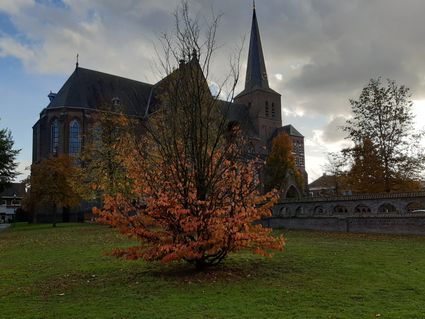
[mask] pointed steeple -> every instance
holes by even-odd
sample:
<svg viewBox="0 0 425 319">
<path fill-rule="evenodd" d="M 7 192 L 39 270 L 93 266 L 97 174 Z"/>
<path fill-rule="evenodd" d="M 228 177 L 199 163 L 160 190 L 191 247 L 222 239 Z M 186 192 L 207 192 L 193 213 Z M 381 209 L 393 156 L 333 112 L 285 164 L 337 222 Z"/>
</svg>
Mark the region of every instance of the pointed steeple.
<svg viewBox="0 0 425 319">
<path fill-rule="evenodd" d="M 246 74 L 245 89 L 244 91 L 249 91 L 255 88 L 264 88 L 268 89 L 269 87 L 264 59 L 261 42 L 259 29 L 256 15 L 255 2 L 253 2 L 253 14 L 251 31 L 249 48 L 247 70 Z"/>
</svg>

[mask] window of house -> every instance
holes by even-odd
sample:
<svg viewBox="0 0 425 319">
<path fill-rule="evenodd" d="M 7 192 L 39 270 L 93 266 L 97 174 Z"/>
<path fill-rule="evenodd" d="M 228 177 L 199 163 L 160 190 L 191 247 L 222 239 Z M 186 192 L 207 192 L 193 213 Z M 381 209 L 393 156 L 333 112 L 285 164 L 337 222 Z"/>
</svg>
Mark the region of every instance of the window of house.
<svg viewBox="0 0 425 319">
<path fill-rule="evenodd" d="M 69 155 L 76 155 L 80 152 L 81 148 L 80 126 L 80 125 L 77 120 L 73 120 L 70 122 L 69 133 Z"/>
<path fill-rule="evenodd" d="M 275 106 L 274 102 L 272 102 L 271 107 L 271 112 L 273 119 L 275 116 Z"/>
<path fill-rule="evenodd" d="M 269 117 L 269 105 L 267 100 L 265 103 L 265 116 L 268 117 Z"/>
<path fill-rule="evenodd" d="M 58 151 L 59 137 L 59 124 L 57 119 L 54 119 L 51 125 L 51 153 L 55 155 L 56 155 Z"/>
</svg>

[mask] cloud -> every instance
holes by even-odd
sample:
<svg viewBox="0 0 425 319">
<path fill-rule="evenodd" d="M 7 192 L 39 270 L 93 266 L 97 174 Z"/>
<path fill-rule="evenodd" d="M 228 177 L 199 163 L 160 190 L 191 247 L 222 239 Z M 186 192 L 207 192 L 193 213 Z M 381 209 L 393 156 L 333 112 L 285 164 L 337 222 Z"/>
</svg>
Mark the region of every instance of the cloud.
<svg viewBox="0 0 425 319">
<path fill-rule="evenodd" d="M 27 65 L 29 61 L 31 61 L 34 56 L 34 52 L 29 48 L 9 37 L 0 37 L 0 57 L 4 57 L 11 56 L 15 57 L 21 60 Z"/>
<path fill-rule="evenodd" d="M 3 12 L 7 14 L 15 15 L 20 13 L 23 9 L 31 7 L 35 4 L 33 0 L 2 0 L 0 3 L 0 12 Z"/>
<path fill-rule="evenodd" d="M 10 19 L 21 35 L 12 40 L 8 35 L 0 35 L 0 51 L 3 55 L 11 55 L 21 60 L 29 71 L 44 74 L 58 74 L 69 73 L 75 62 L 75 57 L 78 52 L 82 66 L 119 74 L 143 80 L 153 76 L 150 63 L 155 57 L 153 42 L 161 32 L 165 32 L 164 21 L 168 26 L 171 19 L 169 7 L 160 1 L 145 1 L 137 4 L 133 1 L 94 1 L 66 0 L 62 3 L 49 1 L 37 2 L 33 6 L 8 3 L 1 9 L 10 15 Z"/>
<path fill-rule="evenodd" d="M 334 117 L 331 121 L 326 124 L 323 129 L 322 139 L 324 143 L 340 143 L 347 135 L 343 130 L 342 128 L 346 123 L 347 118 L 344 116 L 339 115 L 339 116 Z"/>
<path fill-rule="evenodd" d="M 285 119 L 295 120 L 304 119 L 309 121 L 302 133 L 310 139 L 316 139 L 311 152 L 324 151 L 342 144 L 343 133 L 335 129 L 344 119 L 350 116 L 349 98 L 357 98 L 362 88 L 373 78 L 380 76 L 393 79 L 411 88 L 414 100 L 425 100 L 425 34 L 423 30 L 423 18 L 425 14 L 425 2 L 421 0 L 400 1 L 396 0 L 375 1 L 365 0 L 348 1 L 326 0 L 269 0 L 263 3 L 257 3 L 257 15 L 271 88 L 282 94 Z M 179 2 L 166 0 L 92 0 L 1 0 L 0 12 L 5 13 L 16 30 L 13 35 L 0 31 L 0 57 L 11 56 L 21 60 L 27 71 L 39 74 L 70 74 L 74 68 L 75 56 L 79 53 L 81 66 L 152 83 L 159 79 L 157 67 L 158 57 L 154 47 L 162 33 L 173 31 L 173 12 Z M 209 16 L 212 6 L 217 14 L 223 13 L 217 35 L 217 44 L 220 48 L 213 65 L 213 80 L 218 84 L 228 71 L 228 53 L 234 51 L 244 37 L 246 41 L 242 56 L 241 80 L 237 90 L 243 88 L 252 11 L 250 1 L 234 0 L 191 0 L 191 6 L 201 20 Z M 311 159 L 317 161 L 318 155 Z"/>
</svg>

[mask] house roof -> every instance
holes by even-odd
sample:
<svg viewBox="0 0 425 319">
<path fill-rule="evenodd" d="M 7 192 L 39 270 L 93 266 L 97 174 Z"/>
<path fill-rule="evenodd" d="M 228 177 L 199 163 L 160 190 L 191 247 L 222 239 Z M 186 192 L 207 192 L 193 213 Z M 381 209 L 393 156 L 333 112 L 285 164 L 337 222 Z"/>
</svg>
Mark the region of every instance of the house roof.
<svg viewBox="0 0 425 319">
<path fill-rule="evenodd" d="M 319 189 L 326 189 L 335 188 L 335 176 L 333 175 L 329 175 L 323 174 L 323 175 L 308 185 L 308 186 L 310 190 Z"/>
<path fill-rule="evenodd" d="M 26 193 L 25 188 L 25 184 L 23 183 L 11 183 L 4 191 L 0 193 L 0 197 L 14 197 L 15 193 L 16 195 L 16 197 L 23 197 L 25 194 Z"/>
<path fill-rule="evenodd" d="M 111 103 L 113 99 L 117 99 L 124 110 L 126 114 L 141 116 L 145 114 L 151 96 L 153 85 L 105 73 L 78 67 L 77 67 L 56 95 L 51 101 L 47 108 L 65 107 L 88 108 L 97 109 L 103 105 Z"/>
</svg>

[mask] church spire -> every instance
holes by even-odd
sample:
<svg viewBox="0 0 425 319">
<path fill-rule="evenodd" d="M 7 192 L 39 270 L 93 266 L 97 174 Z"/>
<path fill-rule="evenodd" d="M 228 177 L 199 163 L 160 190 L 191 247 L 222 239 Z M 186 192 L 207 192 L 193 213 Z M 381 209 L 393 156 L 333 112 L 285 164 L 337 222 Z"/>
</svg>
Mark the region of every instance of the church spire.
<svg viewBox="0 0 425 319">
<path fill-rule="evenodd" d="M 248 62 L 246 76 L 245 87 L 245 91 L 249 91 L 255 88 L 269 88 L 266 69 L 264 59 L 261 42 L 258 24 L 256 15 L 255 2 L 253 0 L 253 14 L 251 31 L 249 49 L 248 58 Z"/>
</svg>

